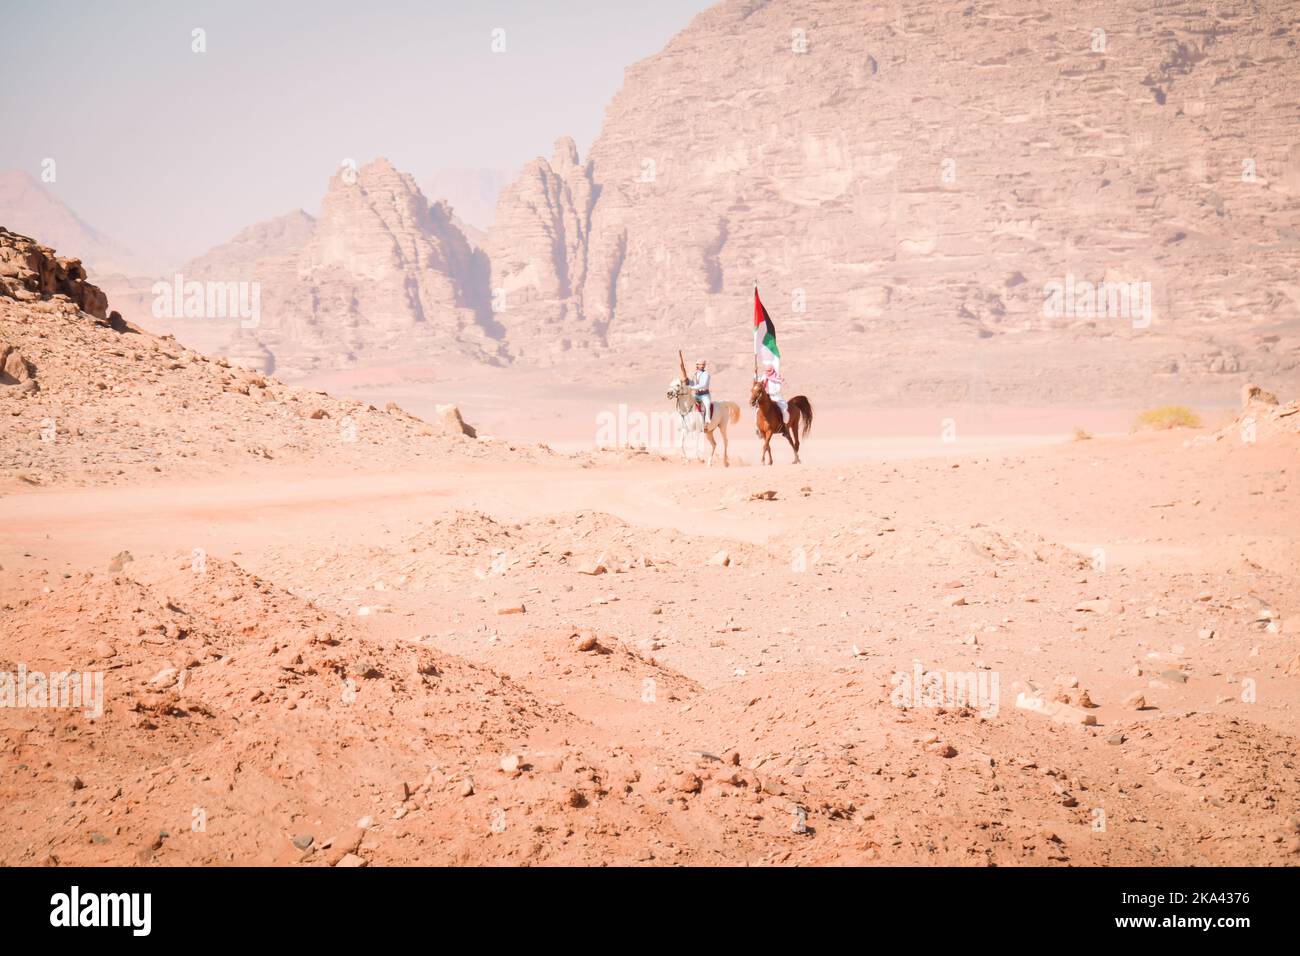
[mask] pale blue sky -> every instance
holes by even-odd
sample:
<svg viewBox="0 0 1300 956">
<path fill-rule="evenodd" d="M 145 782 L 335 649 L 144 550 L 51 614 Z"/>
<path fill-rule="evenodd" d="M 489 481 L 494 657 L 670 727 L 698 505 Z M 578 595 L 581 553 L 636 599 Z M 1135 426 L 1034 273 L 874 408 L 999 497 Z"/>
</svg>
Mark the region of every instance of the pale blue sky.
<svg viewBox="0 0 1300 956">
<path fill-rule="evenodd" d="M 0 13 L 0 82 L 8 92 L 0 101 L 0 169 L 24 169 L 39 178 L 42 158 L 57 159 L 56 195 L 93 226 L 143 253 L 185 257 L 199 253 L 249 224 L 300 207 L 315 213 L 329 177 L 346 156 L 363 163 L 380 154 L 420 178 L 441 167 L 510 169 L 550 150 L 558 135 L 573 135 L 585 157 L 626 66 L 657 51 L 710 2 L 706 0 L 465 0 L 398 0 L 273 2 L 250 0 L 4 0 Z M 191 29 L 206 29 L 207 53 L 191 53 Z M 491 52 L 492 29 L 505 29 L 506 53 Z"/>
</svg>

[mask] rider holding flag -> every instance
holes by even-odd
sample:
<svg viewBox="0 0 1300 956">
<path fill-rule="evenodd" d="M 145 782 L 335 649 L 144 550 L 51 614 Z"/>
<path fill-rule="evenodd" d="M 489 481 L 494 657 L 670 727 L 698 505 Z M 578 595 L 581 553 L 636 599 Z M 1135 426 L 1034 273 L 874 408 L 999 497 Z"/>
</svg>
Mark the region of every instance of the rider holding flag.
<svg viewBox="0 0 1300 956">
<path fill-rule="evenodd" d="M 763 373 L 757 380 L 763 383 L 768 396 L 780 409 L 783 419 L 783 424 L 788 426 L 789 422 L 788 402 L 780 394 L 785 381 L 771 361 L 765 361 Z"/>
</svg>

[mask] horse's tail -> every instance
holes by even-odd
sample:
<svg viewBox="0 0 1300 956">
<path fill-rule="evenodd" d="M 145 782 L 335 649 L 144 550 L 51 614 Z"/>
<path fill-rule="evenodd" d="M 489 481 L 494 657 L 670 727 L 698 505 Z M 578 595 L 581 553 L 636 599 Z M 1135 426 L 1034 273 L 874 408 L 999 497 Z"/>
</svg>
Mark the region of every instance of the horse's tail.
<svg viewBox="0 0 1300 956">
<path fill-rule="evenodd" d="M 739 407 L 736 403 L 728 402 L 729 424 L 735 425 L 740 420 L 740 411 Z"/>
<path fill-rule="evenodd" d="M 813 420 L 813 410 L 810 402 L 806 396 L 800 395 L 792 398 L 789 402 L 789 406 L 799 409 L 802 421 L 802 425 L 800 438 L 806 437 L 811 427 Z"/>
</svg>

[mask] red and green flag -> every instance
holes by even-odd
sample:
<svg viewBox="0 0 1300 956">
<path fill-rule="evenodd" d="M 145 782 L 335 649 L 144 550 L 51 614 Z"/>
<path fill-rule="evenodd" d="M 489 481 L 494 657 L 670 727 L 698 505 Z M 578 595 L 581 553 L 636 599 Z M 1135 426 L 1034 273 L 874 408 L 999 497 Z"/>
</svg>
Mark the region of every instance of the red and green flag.
<svg viewBox="0 0 1300 956">
<path fill-rule="evenodd" d="M 760 300 L 757 287 L 755 285 L 754 296 L 754 344 L 755 354 L 760 364 L 770 363 L 779 374 L 780 366 L 780 352 L 777 345 L 775 327 L 766 309 Z"/>
</svg>

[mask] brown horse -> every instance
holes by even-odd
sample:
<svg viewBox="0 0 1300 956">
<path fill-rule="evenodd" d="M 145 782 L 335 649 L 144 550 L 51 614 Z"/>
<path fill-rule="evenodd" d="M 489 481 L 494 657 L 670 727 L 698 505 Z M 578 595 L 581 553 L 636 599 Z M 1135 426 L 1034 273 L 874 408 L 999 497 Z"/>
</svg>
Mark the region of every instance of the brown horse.
<svg viewBox="0 0 1300 956">
<path fill-rule="evenodd" d="M 773 464 L 770 442 L 774 435 L 783 434 L 790 443 L 794 453 L 794 463 L 800 463 L 799 452 L 801 441 L 811 427 L 813 416 L 812 406 L 806 396 L 798 395 L 788 400 L 789 426 L 784 424 L 780 408 L 768 395 L 762 381 L 755 381 L 751 391 L 750 404 L 757 409 L 757 426 L 763 441 L 763 450 L 760 456 L 760 463 L 766 458 L 766 464 Z"/>
</svg>

